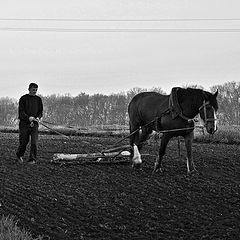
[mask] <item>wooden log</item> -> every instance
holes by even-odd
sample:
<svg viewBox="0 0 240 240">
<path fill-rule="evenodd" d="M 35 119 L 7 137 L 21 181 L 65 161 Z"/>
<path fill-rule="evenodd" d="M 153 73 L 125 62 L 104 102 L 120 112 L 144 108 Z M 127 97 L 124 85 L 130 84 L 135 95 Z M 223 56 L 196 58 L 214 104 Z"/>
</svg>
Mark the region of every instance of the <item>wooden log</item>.
<svg viewBox="0 0 240 240">
<path fill-rule="evenodd" d="M 104 154 L 118 151 L 123 151 L 128 149 L 129 151 L 131 148 L 131 146 L 129 145 L 126 145 L 122 146 L 109 149 L 107 149 L 100 152 Z"/>
<path fill-rule="evenodd" d="M 127 151 L 122 151 L 124 152 L 118 152 L 102 153 L 98 153 L 80 154 L 73 154 L 55 153 L 53 156 L 53 161 L 70 160 L 75 160 L 83 158 L 87 159 L 100 158 L 110 158 L 118 156 L 127 156 L 131 154 L 129 153 L 128 155 Z"/>
</svg>

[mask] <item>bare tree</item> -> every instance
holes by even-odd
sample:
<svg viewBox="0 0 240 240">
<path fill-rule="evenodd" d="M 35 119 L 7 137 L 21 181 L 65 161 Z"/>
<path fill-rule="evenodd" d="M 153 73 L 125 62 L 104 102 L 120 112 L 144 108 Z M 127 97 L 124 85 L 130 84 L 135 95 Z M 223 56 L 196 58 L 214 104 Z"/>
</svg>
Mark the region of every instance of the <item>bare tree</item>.
<svg viewBox="0 0 240 240">
<path fill-rule="evenodd" d="M 155 87 L 148 90 L 144 88 L 135 87 L 127 92 L 123 92 L 118 94 L 105 95 L 101 94 L 87 95 L 89 94 L 81 93 L 75 97 L 74 97 L 69 94 L 65 95 L 58 95 L 54 94 L 49 96 L 42 96 L 44 108 L 44 120 L 61 125 L 81 126 L 100 125 L 111 125 L 115 124 L 120 125 L 127 125 L 128 121 L 127 108 L 130 101 L 136 94 L 146 91 L 153 91 L 165 94 L 160 87 Z M 240 125 L 240 82 L 229 82 L 222 85 L 217 85 L 212 87 L 210 91 L 214 92 L 218 89 L 219 93 L 218 98 L 219 105 L 218 118 L 222 124 L 233 124 Z M 8 98 L 0 98 L 0 125 L 9 125 L 16 124 L 18 104 L 16 100 Z M 184 87 L 200 88 L 204 89 L 198 85 L 187 85 Z"/>
<path fill-rule="evenodd" d="M 218 116 L 220 120 L 223 124 L 227 124 L 234 125 L 234 124 L 239 125 L 240 123 L 240 82 L 229 82 L 222 85 L 217 85 L 212 87 L 211 89 L 214 93 L 217 89 L 219 93 L 218 96 L 219 107 Z"/>
<path fill-rule="evenodd" d="M 204 89 L 203 86 L 195 84 L 186 84 L 182 86 L 184 87 L 182 88 L 188 88 L 201 89 L 203 90 Z"/>
<path fill-rule="evenodd" d="M 3 98 L 0 98 L 0 124 L 3 125 L 7 126 L 9 125 L 13 125 L 16 123 L 17 117 L 17 101 L 13 99 L 11 99 L 7 97 Z"/>
</svg>

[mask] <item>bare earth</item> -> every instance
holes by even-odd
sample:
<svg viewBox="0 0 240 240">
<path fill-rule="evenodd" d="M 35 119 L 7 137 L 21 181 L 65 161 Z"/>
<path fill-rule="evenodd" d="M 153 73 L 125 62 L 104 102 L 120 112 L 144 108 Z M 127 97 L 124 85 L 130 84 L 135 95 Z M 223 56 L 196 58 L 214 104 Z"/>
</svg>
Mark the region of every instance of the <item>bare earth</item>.
<svg viewBox="0 0 240 240">
<path fill-rule="evenodd" d="M 173 141 L 169 144 L 164 161 L 164 173 L 152 175 L 154 156 L 143 157 L 144 161 L 142 171 L 133 170 L 127 158 L 125 163 L 109 163 L 89 164 L 85 161 L 62 165 L 52 164 L 50 161 L 54 153 L 91 153 L 112 147 L 121 138 L 115 137 L 102 138 L 90 137 L 73 137 L 69 141 L 60 136 L 54 136 L 40 135 L 39 144 L 39 162 L 35 165 L 30 165 L 26 163 L 22 165 L 15 163 L 15 152 L 18 145 L 18 134 L 0 133 L 0 215 L 14 215 L 19 220 L 18 225 L 27 229 L 35 236 L 43 235 L 45 239 L 63 240 L 92 239 L 188 239 L 239 239 L 240 233 L 240 146 L 219 144 L 200 144 L 194 143 L 193 153 L 199 174 L 190 178 L 186 178 L 185 150 L 182 142 L 181 147 L 181 155 L 179 159 L 177 148 L 177 142 Z M 154 143 L 142 149 L 144 153 L 155 154 Z M 127 144 L 127 141 L 120 144 Z"/>
</svg>

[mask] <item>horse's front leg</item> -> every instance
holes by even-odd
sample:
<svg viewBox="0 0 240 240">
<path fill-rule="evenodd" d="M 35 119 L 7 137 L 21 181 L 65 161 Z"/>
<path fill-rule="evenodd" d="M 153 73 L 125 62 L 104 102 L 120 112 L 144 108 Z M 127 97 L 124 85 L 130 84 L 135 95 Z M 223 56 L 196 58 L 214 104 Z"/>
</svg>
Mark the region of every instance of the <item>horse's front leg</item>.
<svg viewBox="0 0 240 240">
<path fill-rule="evenodd" d="M 157 156 L 154 166 L 153 174 L 154 173 L 159 171 L 162 172 L 162 161 L 163 157 L 165 154 L 167 145 L 171 137 L 166 133 L 164 133 L 161 139 L 161 142 L 158 156 Z"/>
<path fill-rule="evenodd" d="M 194 133 L 192 130 L 192 132 L 184 137 L 186 150 L 187 150 L 187 174 L 189 175 L 194 172 L 197 172 L 197 170 L 196 170 L 192 156 L 192 142 L 194 137 Z"/>
</svg>

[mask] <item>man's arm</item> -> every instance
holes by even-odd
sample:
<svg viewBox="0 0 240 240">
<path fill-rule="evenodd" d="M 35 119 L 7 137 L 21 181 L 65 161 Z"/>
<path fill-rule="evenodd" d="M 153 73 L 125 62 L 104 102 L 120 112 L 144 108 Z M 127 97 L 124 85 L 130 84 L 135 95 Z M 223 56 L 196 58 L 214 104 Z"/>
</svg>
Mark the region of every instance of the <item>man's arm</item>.
<svg viewBox="0 0 240 240">
<path fill-rule="evenodd" d="M 18 114 L 19 112 L 19 119 L 25 121 L 29 121 L 29 117 L 26 113 L 25 110 L 24 99 L 21 97 L 19 101 Z"/>
<path fill-rule="evenodd" d="M 42 100 L 39 96 L 39 108 L 37 109 L 39 109 L 37 114 L 37 118 L 40 119 L 42 118 L 43 112 L 43 105 Z"/>
</svg>

